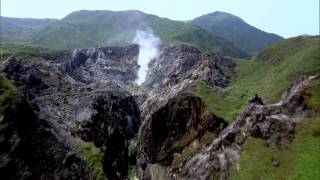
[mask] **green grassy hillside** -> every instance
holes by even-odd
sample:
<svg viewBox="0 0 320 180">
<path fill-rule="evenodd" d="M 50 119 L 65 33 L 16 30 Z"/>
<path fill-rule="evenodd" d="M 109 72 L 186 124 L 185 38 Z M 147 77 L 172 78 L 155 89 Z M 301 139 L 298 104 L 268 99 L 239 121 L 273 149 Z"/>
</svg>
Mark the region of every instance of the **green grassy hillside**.
<svg viewBox="0 0 320 180">
<path fill-rule="evenodd" d="M 230 75 L 232 80 L 229 87 L 225 89 L 209 87 L 201 82 L 198 85 L 195 94 L 204 101 L 211 111 L 231 122 L 248 106 L 247 101 L 253 94 L 258 93 L 266 103 L 271 103 L 278 102 L 281 98 L 282 93 L 288 88 L 292 86 L 292 83 L 302 77 L 306 77 L 320 74 L 320 36 L 316 37 L 300 37 L 292 38 L 276 44 L 258 55 L 257 57 L 251 60 L 235 60 L 237 67 L 234 74 L 226 72 Z M 279 149 L 276 144 L 277 138 L 273 137 L 269 138 L 270 145 L 266 147 L 266 141 L 260 138 L 248 137 L 241 150 L 240 158 L 237 163 L 232 165 L 229 170 L 232 179 L 239 180 L 254 180 L 259 179 L 268 180 L 277 179 L 300 180 L 313 180 L 320 179 L 320 115 L 320 81 L 319 79 L 312 82 L 310 86 L 304 91 L 304 99 L 308 106 L 314 108 L 319 115 L 310 119 L 306 119 L 296 125 L 294 137 L 293 141 L 284 149 Z M 280 162 L 278 167 L 273 164 L 274 160 Z"/>
<path fill-rule="evenodd" d="M 27 41 L 29 36 L 31 36 L 32 32 L 36 31 L 41 28 L 49 25 L 57 21 L 56 19 L 42 19 L 22 18 L 16 18 L 2 17 L 1 15 L 0 20 L 0 41 L 3 42 L 9 42 L 7 41 L 16 42 L 23 42 Z"/>
<path fill-rule="evenodd" d="M 18 105 L 21 101 L 21 97 L 17 90 L 15 86 L 1 74 L 0 75 L 0 115 L 6 115 L 6 113 L 10 112 L 14 110 L 15 110 L 17 103 Z M 9 124 L 1 122 L 0 123 L 0 129 L 1 129 L 7 126 Z"/>
<path fill-rule="evenodd" d="M 209 30 L 216 34 L 225 38 L 241 47 L 248 52 L 254 54 L 259 52 L 270 46 L 272 44 L 279 41 L 283 40 L 283 38 L 275 34 L 268 33 L 258 29 L 250 25 L 244 21 L 240 18 L 231 14 L 223 12 L 215 12 L 195 18 L 192 22 L 194 24 Z"/>
<path fill-rule="evenodd" d="M 38 58 L 42 58 L 52 60 L 56 59 L 63 56 L 67 56 L 71 52 L 64 50 L 56 50 L 45 48 L 39 46 L 27 44 L 19 43 L 0 43 L 0 63 L 8 58 L 8 57 L 13 56 L 23 61 L 27 61 Z"/>
<path fill-rule="evenodd" d="M 148 14 L 138 11 L 121 11 L 117 12 L 113 11 L 83 11 L 85 10 L 72 13 L 60 21 L 65 24 L 62 29 L 57 29 L 56 24 L 46 28 L 44 32 L 43 30 L 37 32 L 37 36 L 41 40 L 32 42 L 49 47 L 73 48 L 80 47 L 102 46 L 119 45 L 125 45 L 130 44 L 137 30 L 153 29 L 155 35 L 159 36 L 162 42 L 167 43 L 185 43 L 196 47 L 206 52 L 212 52 L 235 57 L 247 57 L 248 54 L 232 43 L 208 31 L 185 22 L 175 21 Z M 67 35 L 68 33 L 75 32 L 73 35 Z M 65 42 L 66 38 L 69 41 Z M 72 42 L 73 44 L 67 43 Z"/>
<path fill-rule="evenodd" d="M 320 117 L 310 119 L 306 119 L 295 128 L 296 133 L 293 142 L 285 150 L 281 150 L 276 147 L 273 141 L 271 147 L 267 147 L 264 140 L 250 137 L 244 145 L 239 162 L 240 168 L 238 172 L 234 166 L 231 167 L 231 171 L 235 180 L 251 180 L 258 179 L 271 180 L 276 179 L 299 180 L 316 180 L 320 178 L 320 173 L 319 169 L 320 165 Z M 280 163 L 279 167 L 275 167 L 272 163 L 272 159 L 278 159 Z"/>
<path fill-rule="evenodd" d="M 230 169 L 232 176 L 233 174 L 233 179 L 239 180 L 262 179 L 277 179 L 300 180 L 316 180 L 320 178 L 320 173 L 319 169 L 320 165 L 320 116 L 315 117 L 304 120 L 295 127 L 295 137 L 286 149 L 279 149 L 276 145 L 276 138 L 270 138 L 270 146 L 267 147 L 264 140 L 256 138 L 249 137 L 243 147 L 239 161 L 240 168 L 238 172 L 234 164 Z M 320 95 L 319 91 L 320 87 L 320 79 L 312 83 L 305 93 L 305 98 L 309 106 L 315 108 L 319 114 L 320 112 Z M 277 159 L 280 163 L 279 167 L 275 167 L 272 162 L 273 159 Z"/>
<path fill-rule="evenodd" d="M 266 103 L 274 103 L 280 100 L 282 94 L 299 77 L 314 75 L 320 73 L 320 61 L 319 46 L 320 38 L 319 37 L 302 37 L 292 38 L 276 44 L 258 55 L 257 57 L 251 60 L 235 60 L 237 66 L 235 70 L 235 74 L 231 75 L 231 84 L 225 89 L 208 87 L 203 83 L 199 83 L 197 88 L 195 94 L 202 98 L 203 100 L 213 112 L 229 121 L 233 121 L 241 111 L 243 111 L 247 104 L 248 99 L 256 93 L 258 93 Z"/>
<path fill-rule="evenodd" d="M 44 27 L 35 29 L 34 31 L 28 32 L 22 40 L 25 42 L 51 48 L 60 49 L 68 49 L 92 47 L 103 46 L 119 46 L 131 44 L 137 30 L 142 30 L 151 29 L 160 38 L 163 43 L 185 43 L 196 47 L 205 52 L 211 52 L 223 55 L 241 58 L 248 57 L 249 54 L 233 43 L 209 31 L 186 22 L 179 21 L 175 21 L 165 18 L 161 18 L 157 16 L 148 14 L 138 11 L 110 11 L 104 10 L 94 11 L 81 10 L 72 13 L 59 21 L 50 24 Z M 6 34 L 10 40 L 10 33 L 9 31 Z M 12 39 L 14 39 L 16 35 L 12 34 Z"/>
<path fill-rule="evenodd" d="M 33 44 L 40 45 L 46 47 L 57 49 L 63 49 L 82 48 L 99 46 L 99 43 L 89 38 L 90 36 L 87 34 L 67 23 L 62 22 L 58 22 L 43 28 L 41 30 L 33 32 L 30 38 L 31 38 L 30 43 Z"/>
</svg>

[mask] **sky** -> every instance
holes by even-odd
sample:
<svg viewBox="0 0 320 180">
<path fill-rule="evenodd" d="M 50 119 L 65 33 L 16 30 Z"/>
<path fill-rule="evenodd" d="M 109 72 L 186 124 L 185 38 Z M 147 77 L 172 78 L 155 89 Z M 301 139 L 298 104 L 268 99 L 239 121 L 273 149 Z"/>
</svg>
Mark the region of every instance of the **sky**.
<svg viewBox="0 0 320 180">
<path fill-rule="evenodd" d="M 1 16 L 13 17 L 36 18 L 56 18 L 61 19 L 73 11 L 82 10 L 134 10 L 140 10 L 147 13 L 176 20 L 190 20 L 201 15 L 216 11 L 225 11 L 240 17 L 248 23 L 264 31 L 278 34 L 286 38 L 297 36 L 302 34 L 319 35 L 319 0 L 1 0 Z"/>
</svg>

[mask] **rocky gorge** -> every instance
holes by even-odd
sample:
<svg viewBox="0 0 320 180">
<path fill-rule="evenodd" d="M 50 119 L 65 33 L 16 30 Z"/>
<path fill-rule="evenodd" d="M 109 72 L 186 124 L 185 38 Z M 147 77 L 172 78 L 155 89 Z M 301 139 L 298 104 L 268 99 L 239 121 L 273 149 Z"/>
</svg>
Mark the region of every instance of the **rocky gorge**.
<svg viewBox="0 0 320 180">
<path fill-rule="evenodd" d="M 14 84 L 0 90 L 4 93 L 10 88 L 17 92 L 16 100 L 7 99 L 2 102 L 6 107 L 1 114 L 1 123 L 6 125 L 0 127 L 0 144 L 1 148 L 0 157 L 0 175 L 5 179 L 132 179 L 233 179 L 233 172 L 229 169 L 238 164 L 243 146 L 248 138 L 258 138 L 270 144 L 274 143 L 277 149 L 285 149 L 294 140 L 295 126 L 307 118 L 316 116 L 319 112 L 307 103 L 306 91 L 312 83 L 319 80 L 319 75 L 301 78 L 291 85 L 284 93 L 280 103 L 261 105 L 248 105 L 232 123 L 209 108 L 205 101 L 194 93 L 201 82 L 212 88 L 227 89 L 236 74 L 236 69 L 239 65 L 234 59 L 211 53 L 204 53 L 194 47 L 182 44 L 161 44 L 159 48 L 159 55 L 150 61 L 146 81 L 140 86 L 136 85 L 139 66 L 137 62 L 139 51 L 138 46 L 92 48 L 63 51 L 57 56 L 39 57 L 29 61 L 25 61 L 19 57 L 11 56 L 2 63 L 3 75 Z M 276 165 L 281 162 L 276 159 L 272 162 Z"/>
</svg>

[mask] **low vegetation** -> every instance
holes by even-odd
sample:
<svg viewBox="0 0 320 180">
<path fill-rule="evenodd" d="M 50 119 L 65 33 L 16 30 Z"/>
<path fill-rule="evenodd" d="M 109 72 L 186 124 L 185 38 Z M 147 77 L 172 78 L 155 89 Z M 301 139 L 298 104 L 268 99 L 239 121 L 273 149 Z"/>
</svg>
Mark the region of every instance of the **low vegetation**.
<svg viewBox="0 0 320 180">
<path fill-rule="evenodd" d="M 239 162 L 230 167 L 234 179 L 244 180 L 257 179 L 287 179 L 311 180 L 320 178 L 320 173 L 319 169 L 320 165 L 320 117 L 310 119 L 307 119 L 297 125 L 295 131 L 296 131 L 294 140 L 285 150 L 281 150 L 276 147 L 274 141 L 268 148 L 265 144 L 265 140 L 249 137 L 243 147 Z M 272 162 L 276 159 L 280 165 L 276 166 Z"/>
<path fill-rule="evenodd" d="M 232 74 L 230 85 L 225 89 L 214 87 L 210 87 L 205 84 L 200 82 L 194 93 L 202 99 L 212 112 L 216 114 L 230 122 L 235 120 L 238 115 L 247 105 L 248 99 L 256 93 L 259 94 L 266 103 L 273 103 L 278 102 L 281 98 L 282 93 L 286 91 L 291 85 L 301 77 L 306 77 L 312 75 L 319 74 L 320 70 L 319 37 L 299 37 L 286 40 L 275 45 L 265 51 L 252 60 L 235 60 L 237 66 L 233 75 Z M 311 104 L 315 104 L 319 98 L 319 93 L 310 100 Z M 314 88 L 309 91 L 316 91 Z"/>
<path fill-rule="evenodd" d="M 3 115 L 5 115 L 5 112 L 9 111 L 16 108 L 16 104 L 18 104 L 21 100 L 20 96 L 15 86 L 1 74 L 0 75 L 0 116 Z M 8 125 L 1 124 L 1 127 L 4 127 Z"/>
<path fill-rule="evenodd" d="M 5 121 L 5 116 L 11 115 L 11 113 L 16 111 L 17 107 L 21 104 L 22 100 L 22 98 L 15 86 L 7 79 L 5 78 L 3 74 L 0 73 L 0 131 L 9 127 L 12 125 L 12 122 Z"/>
<path fill-rule="evenodd" d="M 33 59 L 42 58 L 54 59 L 61 55 L 61 53 L 68 53 L 65 51 L 61 51 L 49 49 L 34 45 L 19 43 L 0 43 L 0 62 L 4 61 L 5 60 L 10 56 L 14 56 L 26 62 Z"/>
<path fill-rule="evenodd" d="M 104 176 L 103 165 L 103 154 L 100 149 L 95 146 L 94 143 L 90 142 L 88 142 L 81 144 L 79 147 L 79 152 L 84 156 L 86 164 L 93 169 L 98 180 L 99 179 L 104 179 L 105 175 Z"/>
<path fill-rule="evenodd" d="M 223 55 L 242 58 L 249 57 L 249 54 L 244 51 L 230 42 L 214 34 L 209 31 L 195 27 L 194 27 L 186 31 L 180 32 L 180 33 L 173 37 L 171 41 L 176 40 L 181 43 L 183 43 L 188 44 L 197 48 L 204 52 L 210 53 L 211 52 Z"/>
<path fill-rule="evenodd" d="M 231 79 L 230 86 L 225 89 L 217 87 L 209 87 L 204 82 L 199 82 L 195 92 L 206 104 L 211 111 L 231 122 L 235 120 L 239 113 L 247 107 L 247 101 L 253 94 L 258 93 L 266 103 L 273 103 L 278 102 L 281 98 L 282 93 L 286 91 L 294 82 L 312 75 L 319 75 L 320 71 L 319 37 L 298 37 L 286 40 L 277 44 L 261 53 L 255 58 L 251 60 L 236 60 L 237 66 L 234 75 L 231 75 Z M 268 147 L 265 140 L 257 138 L 249 137 L 243 146 L 239 161 L 230 167 L 232 179 L 246 180 L 255 179 L 303 179 L 307 180 L 320 179 L 320 174 L 319 170 L 320 164 L 320 115 L 298 123 L 295 129 L 295 136 L 292 143 L 285 149 L 279 149 L 275 144 L 275 138 L 270 138 L 271 143 Z M 320 79 L 312 82 L 310 86 L 304 91 L 304 99 L 307 105 L 320 113 Z M 275 160 L 280 163 L 277 165 L 273 164 Z"/>
<path fill-rule="evenodd" d="M 306 98 L 306 103 L 307 103 L 309 107 L 311 107 L 317 111 L 320 115 L 320 92 L 319 94 L 320 86 L 320 80 L 316 80 L 315 82 L 314 80 L 306 90 L 304 96 L 305 100 Z"/>
</svg>

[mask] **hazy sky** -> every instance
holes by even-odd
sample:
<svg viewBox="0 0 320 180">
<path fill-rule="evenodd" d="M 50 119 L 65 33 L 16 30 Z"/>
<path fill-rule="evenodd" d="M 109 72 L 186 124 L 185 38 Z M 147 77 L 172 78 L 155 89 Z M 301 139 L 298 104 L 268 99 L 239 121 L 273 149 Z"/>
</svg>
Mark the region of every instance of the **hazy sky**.
<svg viewBox="0 0 320 180">
<path fill-rule="evenodd" d="M 91 10 L 125 10 L 134 9 L 139 10 L 162 17 L 166 17 L 175 20 L 190 20 L 198 16 L 215 11 L 225 11 L 231 13 L 240 17 L 250 24 L 258 28 L 268 32 L 272 32 L 280 35 L 284 37 L 290 37 L 305 34 L 310 34 L 314 35 L 319 34 L 319 0 L 1 0 L 1 15 L 11 17 L 47 18 L 62 18 L 73 11 L 84 9 Z"/>
</svg>

